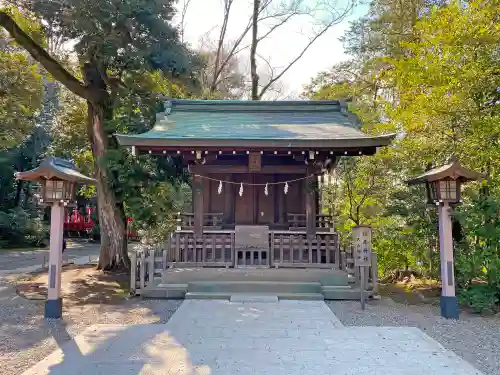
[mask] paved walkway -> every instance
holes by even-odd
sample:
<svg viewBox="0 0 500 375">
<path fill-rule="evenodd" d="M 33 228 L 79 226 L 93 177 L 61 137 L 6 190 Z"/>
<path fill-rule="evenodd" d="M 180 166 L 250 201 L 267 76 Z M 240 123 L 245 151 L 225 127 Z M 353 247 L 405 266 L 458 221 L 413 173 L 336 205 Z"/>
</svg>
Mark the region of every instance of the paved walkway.
<svg viewBox="0 0 500 375">
<path fill-rule="evenodd" d="M 0 276 L 16 273 L 34 272 L 42 267 L 44 256 L 46 264 L 48 264 L 48 249 L 41 249 L 35 250 L 0 251 Z M 94 260 L 98 259 L 100 244 L 90 244 L 74 242 L 69 242 L 68 247 L 63 256 L 65 261 L 73 261 L 76 263 L 85 259 L 88 263 L 89 255 Z"/>
<path fill-rule="evenodd" d="M 28 371 L 23 375 L 96 375 L 100 374 L 113 375 L 152 374 L 175 375 L 260 375 L 264 374 L 303 375 L 355 375 L 359 374 L 386 375 L 403 373 L 407 375 L 437 374 L 450 375 L 465 375 L 482 374 L 467 363 L 416 328 L 344 327 L 323 302 L 283 301 L 276 303 L 232 303 L 225 301 L 198 301 L 190 300 L 184 302 L 167 324 L 131 325 L 98 325 L 91 327 L 73 341 L 62 344 L 59 349 Z"/>
</svg>

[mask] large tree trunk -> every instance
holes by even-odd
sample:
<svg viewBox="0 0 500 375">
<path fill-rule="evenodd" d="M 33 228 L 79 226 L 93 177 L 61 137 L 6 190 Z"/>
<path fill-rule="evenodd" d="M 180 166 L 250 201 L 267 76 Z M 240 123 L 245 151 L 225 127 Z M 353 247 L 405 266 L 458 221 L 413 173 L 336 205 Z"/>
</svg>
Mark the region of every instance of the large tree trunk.
<svg viewBox="0 0 500 375">
<path fill-rule="evenodd" d="M 256 58 L 258 39 L 258 20 L 260 5 L 260 0 L 254 0 L 253 8 L 252 25 L 252 37 L 250 55 L 251 81 L 251 96 L 252 100 L 260 100 L 258 87 L 259 83 L 259 77 L 257 71 L 257 65 Z"/>
<path fill-rule="evenodd" d="M 76 95 L 87 100 L 88 106 L 88 134 L 91 143 L 94 158 L 96 183 L 101 234 L 101 248 L 98 268 L 105 270 L 122 267 L 129 268 L 130 266 L 125 235 L 125 218 L 123 214 L 123 203 L 118 204 L 116 197 L 111 185 L 113 177 L 107 166 L 105 159 L 106 152 L 108 148 L 108 136 L 104 129 L 104 121 L 112 116 L 112 108 L 110 103 L 107 83 L 105 81 L 106 69 L 99 70 L 96 60 L 89 50 L 89 62 L 84 64 L 83 71 L 85 85 L 68 71 L 18 26 L 12 17 L 4 11 L 0 11 L 0 26 L 4 27 L 15 40 L 28 51 L 33 58 L 40 63 L 53 77 Z"/>
<path fill-rule="evenodd" d="M 108 169 L 104 159 L 107 148 L 107 135 L 104 130 L 104 115 L 106 108 L 102 105 L 98 105 L 88 102 L 88 124 L 94 158 L 98 208 L 101 237 L 101 246 L 98 267 L 98 269 L 109 270 L 116 268 L 124 268 L 128 269 L 130 266 L 130 261 L 127 250 L 127 242 L 125 236 L 125 221 L 116 199 L 115 193 L 110 186 L 113 177 Z"/>
</svg>

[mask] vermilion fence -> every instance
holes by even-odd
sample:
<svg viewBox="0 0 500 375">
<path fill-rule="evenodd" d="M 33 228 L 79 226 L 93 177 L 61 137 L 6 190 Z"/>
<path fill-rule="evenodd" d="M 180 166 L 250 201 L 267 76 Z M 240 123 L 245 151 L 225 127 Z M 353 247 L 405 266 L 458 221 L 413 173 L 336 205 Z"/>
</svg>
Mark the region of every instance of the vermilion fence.
<svg viewBox="0 0 500 375">
<path fill-rule="evenodd" d="M 85 215 L 76 209 L 66 212 L 66 215 L 64 223 L 64 235 L 67 237 L 72 237 L 76 236 L 81 237 L 90 237 L 96 224 L 92 219 L 92 215 L 95 208 L 87 207 L 86 210 Z M 126 234 L 129 239 L 136 239 L 138 236 L 136 230 L 128 229 Z M 132 222 L 132 218 L 127 218 L 127 227 L 129 227 Z"/>
</svg>

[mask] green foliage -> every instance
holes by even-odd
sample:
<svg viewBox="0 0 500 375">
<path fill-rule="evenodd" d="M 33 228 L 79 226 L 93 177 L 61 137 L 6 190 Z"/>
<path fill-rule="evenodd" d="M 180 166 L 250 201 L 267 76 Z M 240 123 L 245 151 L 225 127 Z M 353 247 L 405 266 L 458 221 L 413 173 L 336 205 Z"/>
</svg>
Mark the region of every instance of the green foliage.
<svg viewBox="0 0 500 375">
<path fill-rule="evenodd" d="M 124 201 L 127 216 L 132 217 L 134 229 L 138 230 L 145 236 L 156 239 L 171 231 L 175 222 L 174 216 L 180 211 L 177 201 L 182 202 L 179 196 L 183 171 L 174 162 L 145 158 L 133 159 L 124 149 L 117 148 L 108 152 L 105 159 L 100 161 L 109 165 L 114 177 L 107 181 L 113 188 L 119 198 Z M 118 92 L 116 107 L 112 118 L 105 125 L 121 133 L 139 133 L 151 129 L 154 123 L 156 113 L 164 109 L 158 99 L 158 95 L 169 96 L 169 92 L 176 97 L 185 97 L 182 87 L 165 77 L 162 72 L 135 72 L 127 73 L 123 78 L 126 86 Z M 69 94 L 65 90 L 62 99 L 62 109 L 53 130 L 53 154 L 74 160 L 77 167 L 85 173 L 92 175 L 94 168 L 94 160 L 88 135 L 86 102 Z M 95 194 L 95 190 L 88 189 L 79 193 L 89 198 Z"/>
<path fill-rule="evenodd" d="M 466 167 L 486 174 L 485 182 L 468 184 L 463 194 L 464 203 L 456 214 L 455 228 L 460 229 L 461 236 L 455 235 L 456 271 L 461 300 L 477 310 L 490 309 L 499 302 L 499 242 L 500 160 L 499 155 L 500 135 L 499 76 L 498 41 L 500 37 L 498 2 L 469 1 L 465 7 L 462 3 L 430 0 L 413 0 L 405 2 L 390 0 L 376 0 L 371 3 L 368 15 L 354 22 L 342 39 L 351 59 L 335 66 L 330 71 L 319 74 L 305 89 L 304 96 L 316 99 L 344 99 L 363 122 L 365 133 L 399 132 L 399 136 L 391 147 L 374 156 L 347 163 L 341 161 L 337 170 L 336 184 L 327 188 L 328 195 L 334 197 L 327 203 L 338 217 L 339 229 L 347 234 L 350 226 L 359 222 L 370 224 L 375 228 L 374 244 L 382 273 L 405 269 L 422 271 L 431 276 L 439 275 L 439 253 L 436 208 L 426 208 L 424 189 L 410 188 L 404 182 L 431 165 L 439 165 L 454 153 Z"/>
<path fill-rule="evenodd" d="M 180 43 L 177 29 L 170 23 L 175 12 L 173 0 L 129 0 L 125 1 L 93 0 L 83 2 L 79 0 L 42 0 L 29 3 L 33 12 L 46 21 L 52 35 L 57 36 L 63 41 L 76 40 L 74 48 L 79 57 L 81 63 L 97 63 L 102 74 L 109 75 L 110 78 L 120 78 L 123 72 L 150 70 L 160 70 L 178 76 L 188 72 L 193 57 L 190 51 Z"/>
<path fill-rule="evenodd" d="M 42 81 L 40 73 L 40 68 L 1 28 L 0 33 L 0 151 L 20 144 L 32 131 L 35 124 L 35 116 L 41 107 L 42 93 Z M 41 25 L 30 12 L 22 13 L 14 7 L 0 8 L 0 9 L 10 14 L 24 31 L 40 44 L 44 45 L 45 37 Z"/>
<path fill-rule="evenodd" d="M 500 201 L 490 197 L 478 196 L 458 210 L 456 217 L 460 222 L 463 229 L 468 235 L 463 242 L 457 247 L 456 258 L 456 272 L 457 284 L 461 290 L 460 296 L 463 302 L 467 304 L 476 311 L 494 310 L 500 298 Z"/>
<path fill-rule="evenodd" d="M 108 160 L 112 170 L 118 178 L 118 183 L 115 187 L 116 191 L 124 199 L 127 216 L 131 217 L 133 221 L 133 228 L 141 233 L 148 239 L 159 241 L 164 241 L 167 236 L 176 226 L 177 213 L 185 211 L 190 204 L 191 198 L 190 188 L 186 183 L 186 178 L 179 166 L 178 160 L 172 159 L 158 159 L 147 156 L 133 157 L 124 152 L 117 152 L 110 154 L 113 158 Z"/>
<path fill-rule="evenodd" d="M 499 296 L 498 289 L 492 288 L 491 286 L 484 284 L 476 284 L 460 291 L 459 295 L 459 299 L 460 303 L 469 306 L 474 312 L 478 313 L 487 312 L 491 312 L 496 311 L 496 307 L 499 302 Z"/>
<path fill-rule="evenodd" d="M 21 142 L 32 130 L 34 125 L 34 116 L 36 112 L 40 107 L 41 101 L 41 77 L 38 71 L 38 66 L 30 61 L 27 55 L 21 52 L 8 52 L 0 50 L 0 150 L 14 146 Z"/>
<path fill-rule="evenodd" d="M 0 211 L 0 247 L 11 247 L 34 246 L 43 246 L 47 245 L 48 235 L 48 229 L 42 222 L 36 212 L 35 215 L 20 208 L 15 208 L 4 211 Z"/>
</svg>

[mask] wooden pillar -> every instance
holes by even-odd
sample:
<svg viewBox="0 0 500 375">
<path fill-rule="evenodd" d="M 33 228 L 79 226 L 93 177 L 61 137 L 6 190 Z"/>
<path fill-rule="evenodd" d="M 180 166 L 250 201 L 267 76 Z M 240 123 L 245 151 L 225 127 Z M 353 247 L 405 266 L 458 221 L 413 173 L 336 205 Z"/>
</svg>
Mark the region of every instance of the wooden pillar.
<svg viewBox="0 0 500 375">
<path fill-rule="evenodd" d="M 256 177 L 255 173 L 251 173 L 251 183 L 255 185 L 252 188 L 253 198 L 252 196 L 253 212 L 253 219 L 252 221 L 253 225 L 258 225 L 259 221 L 260 214 L 259 207 L 259 202 L 260 196 L 259 191 L 259 187 L 255 186 L 256 181 Z"/>
<path fill-rule="evenodd" d="M 277 202 L 277 210 L 278 222 L 280 225 L 284 225 L 287 221 L 286 199 L 286 195 L 284 193 L 284 185 L 282 184 L 276 184 L 275 187 L 275 198 Z M 283 175 L 278 175 L 275 177 L 275 181 L 282 181 L 283 179 Z"/>
<path fill-rule="evenodd" d="M 223 186 L 224 192 L 224 220 L 226 225 L 234 224 L 234 212 L 235 204 L 234 184 L 226 184 Z M 225 177 L 227 181 L 233 181 L 233 174 L 229 174 Z"/>
<path fill-rule="evenodd" d="M 307 179 L 305 184 L 306 206 L 306 226 L 308 235 L 314 235 L 316 232 L 316 206 L 317 202 L 316 195 L 316 190 L 317 182 L 316 177 L 311 177 Z M 308 176 L 312 175 L 312 169 L 308 168 Z"/>
<path fill-rule="evenodd" d="M 194 175 L 192 180 L 194 197 L 193 201 L 194 211 L 194 235 L 197 237 L 201 237 L 203 230 L 203 220 L 204 216 L 203 207 L 203 181 L 199 176 Z"/>
</svg>

